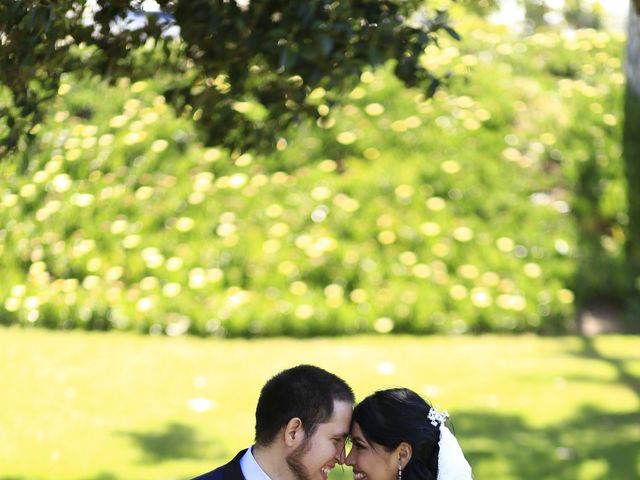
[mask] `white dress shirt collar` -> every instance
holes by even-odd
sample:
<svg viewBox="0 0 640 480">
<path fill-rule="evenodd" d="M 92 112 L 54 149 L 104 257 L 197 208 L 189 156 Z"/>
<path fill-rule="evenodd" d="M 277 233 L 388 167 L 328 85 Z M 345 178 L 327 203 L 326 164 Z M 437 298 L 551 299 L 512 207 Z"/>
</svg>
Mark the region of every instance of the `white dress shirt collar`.
<svg viewBox="0 0 640 480">
<path fill-rule="evenodd" d="M 252 447 L 250 446 L 240 460 L 240 465 L 242 473 L 246 480 L 271 480 L 269 476 L 263 471 L 256 461 L 252 453 Z"/>
</svg>

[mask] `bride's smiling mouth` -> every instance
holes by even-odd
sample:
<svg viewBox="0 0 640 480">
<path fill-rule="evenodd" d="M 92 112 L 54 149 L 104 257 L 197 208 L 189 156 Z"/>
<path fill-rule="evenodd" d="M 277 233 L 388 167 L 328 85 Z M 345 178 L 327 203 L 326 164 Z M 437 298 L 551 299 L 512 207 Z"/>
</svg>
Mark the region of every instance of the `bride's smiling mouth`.
<svg viewBox="0 0 640 480">
<path fill-rule="evenodd" d="M 353 476 L 355 480 L 362 480 L 366 478 L 366 474 L 363 472 L 358 471 L 354 469 L 353 472 Z"/>
</svg>

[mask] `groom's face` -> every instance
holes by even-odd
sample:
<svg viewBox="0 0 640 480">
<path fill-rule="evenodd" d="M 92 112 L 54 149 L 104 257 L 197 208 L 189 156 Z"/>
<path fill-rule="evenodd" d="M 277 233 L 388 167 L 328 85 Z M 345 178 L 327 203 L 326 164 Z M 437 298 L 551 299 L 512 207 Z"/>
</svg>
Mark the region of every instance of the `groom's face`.
<svg viewBox="0 0 640 480">
<path fill-rule="evenodd" d="M 345 441 L 349 431 L 352 409 L 351 403 L 343 401 L 334 401 L 333 413 L 328 422 L 319 424 L 311 437 L 305 437 L 304 442 L 287 457 L 287 464 L 298 480 L 327 480 L 329 473 L 336 463 L 343 464 L 345 459 Z"/>
</svg>

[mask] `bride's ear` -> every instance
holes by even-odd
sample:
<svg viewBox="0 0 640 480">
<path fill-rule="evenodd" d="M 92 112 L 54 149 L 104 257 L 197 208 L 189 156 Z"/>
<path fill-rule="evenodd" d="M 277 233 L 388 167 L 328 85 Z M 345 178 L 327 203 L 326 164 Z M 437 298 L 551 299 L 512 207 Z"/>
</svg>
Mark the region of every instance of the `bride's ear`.
<svg viewBox="0 0 640 480">
<path fill-rule="evenodd" d="M 401 442 L 399 446 L 397 447 L 396 451 L 399 461 L 399 463 L 404 469 L 412 457 L 412 448 L 410 444 L 406 442 Z"/>
</svg>

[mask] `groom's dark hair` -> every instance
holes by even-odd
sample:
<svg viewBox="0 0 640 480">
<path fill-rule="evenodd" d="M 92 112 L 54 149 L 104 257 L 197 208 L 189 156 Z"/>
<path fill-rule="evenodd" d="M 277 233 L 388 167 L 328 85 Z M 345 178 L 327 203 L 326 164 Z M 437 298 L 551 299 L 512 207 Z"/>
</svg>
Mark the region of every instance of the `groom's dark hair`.
<svg viewBox="0 0 640 480">
<path fill-rule="evenodd" d="M 265 446 L 270 444 L 274 439 L 279 431 L 294 417 L 300 418 L 305 434 L 311 437 L 319 424 L 329 421 L 333 413 L 333 401 L 355 402 L 355 398 L 352 390 L 346 382 L 337 376 L 318 367 L 310 365 L 300 365 L 295 367 L 282 371 L 267 381 L 261 391 L 256 410 L 256 444 Z"/>
</svg>

